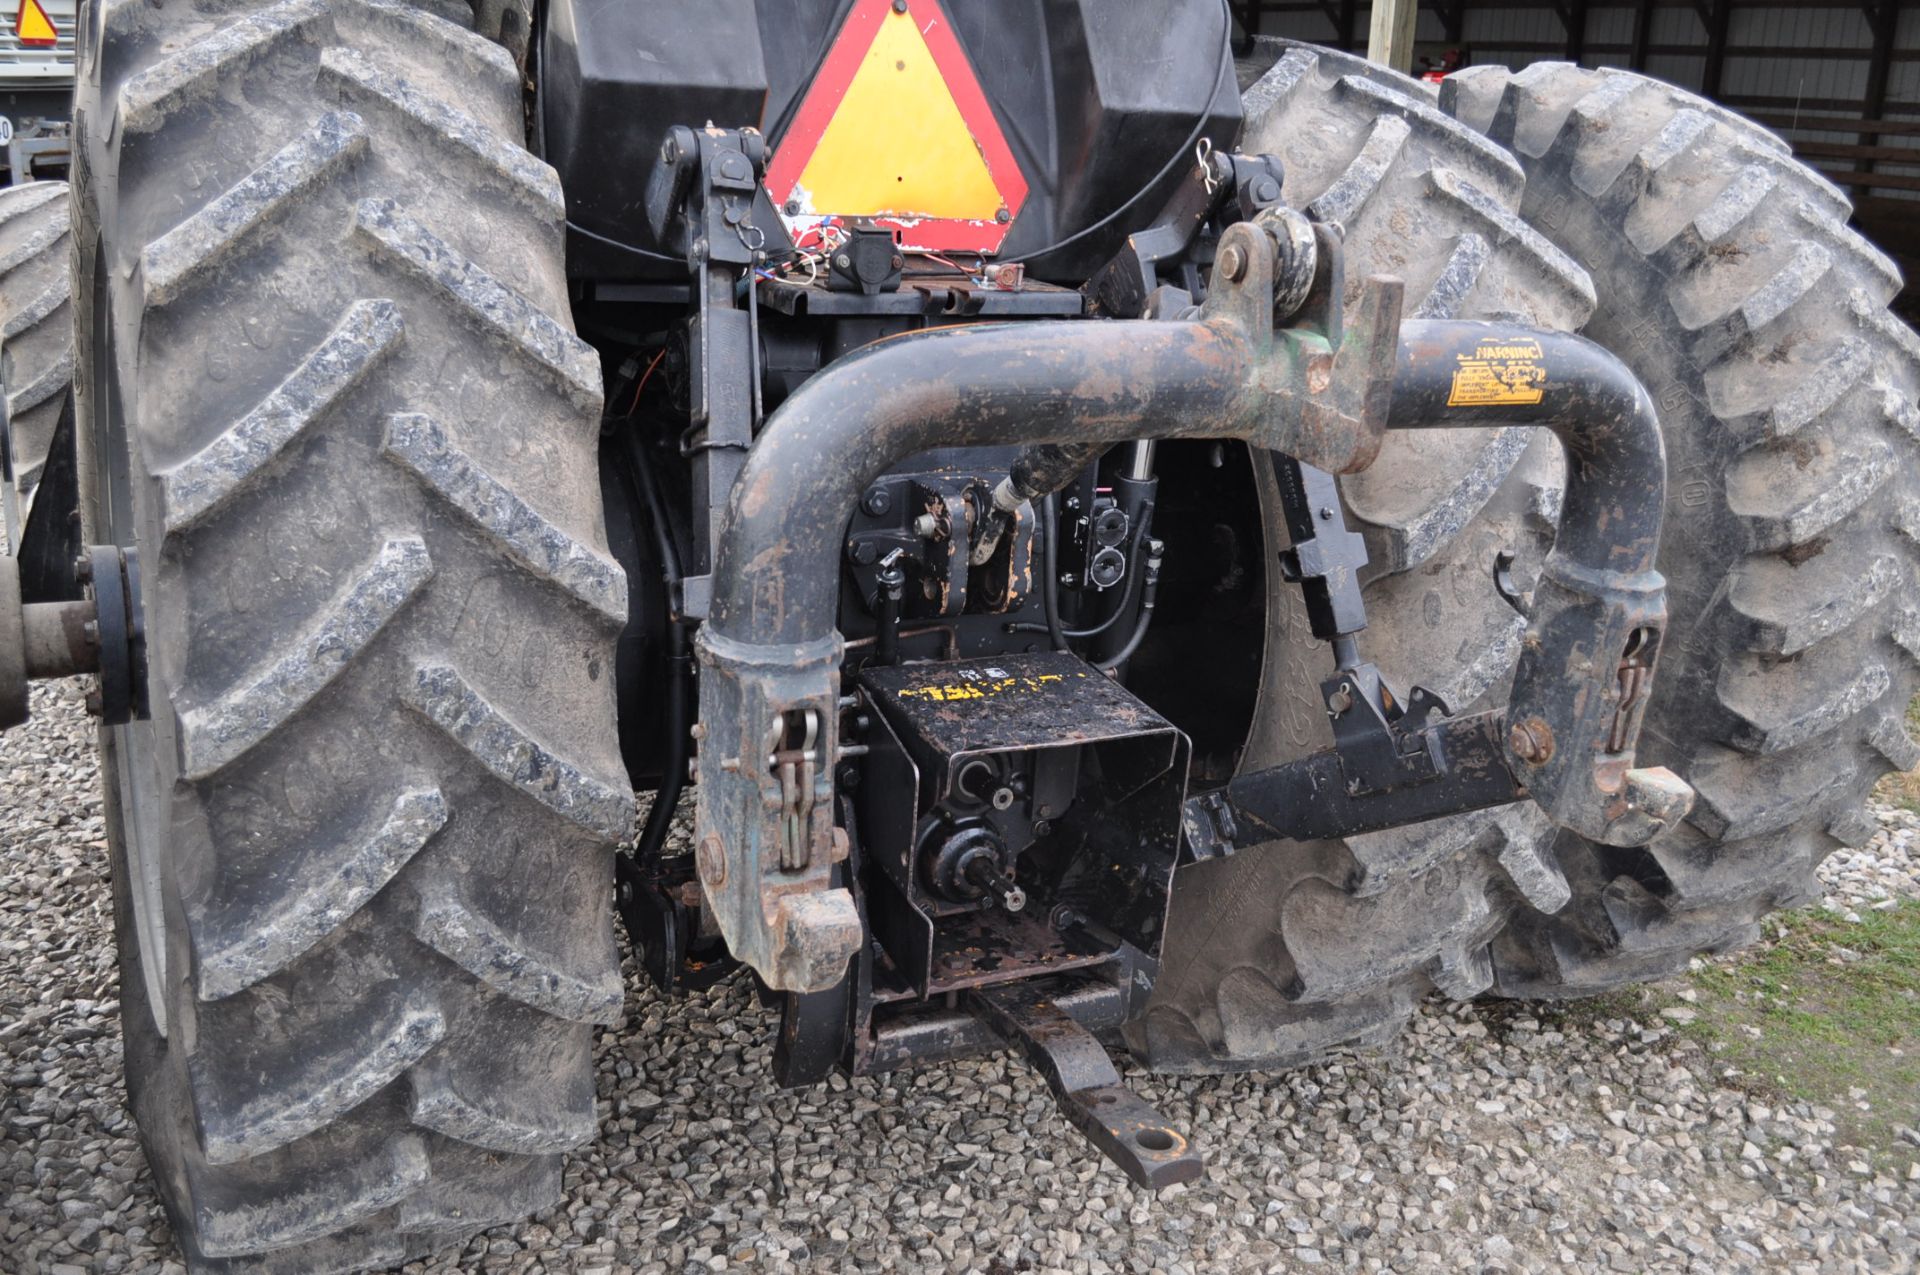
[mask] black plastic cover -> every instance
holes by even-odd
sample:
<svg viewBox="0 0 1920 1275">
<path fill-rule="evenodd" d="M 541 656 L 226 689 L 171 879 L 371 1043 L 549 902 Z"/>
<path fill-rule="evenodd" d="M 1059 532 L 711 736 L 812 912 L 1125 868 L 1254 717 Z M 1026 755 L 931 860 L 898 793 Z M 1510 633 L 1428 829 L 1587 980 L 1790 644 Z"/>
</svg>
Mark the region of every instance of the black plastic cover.
<svg viewBox="0 0 1920 1275">
<path fill-rule="evenodd" d="M 1030 261 L 1031 275 L 1077 285 L 1117 249 L 1127 233 L 1150 222 L 1178 178 L 1181 162 L 1153 192 L 1141 189 L 1200 132 L 1217 147 L 1230 148 L 1240 129 L 1240 99 L 1226 38 L 1227 12 L 1223 0 L 1160 0 L 1152 5 L 1085 0 L 942 0 L 1032 190 L 1001 251 L 1001 259 L 1029 259 L 1125 208 L 1110 226 Z M 760 128 L 777 142 L 854 0 L 627 0 L 616 3 L 550 0 L 538 60 L 541 142 L 545 157 L 559 171 L 575 226 L 657 255 L 643 212 L 645 184 L 668 129 L 677 124 Z M 571 233 L 569 274 L 598 280 L 682 278 L 684 266 Z"/>
</svg>

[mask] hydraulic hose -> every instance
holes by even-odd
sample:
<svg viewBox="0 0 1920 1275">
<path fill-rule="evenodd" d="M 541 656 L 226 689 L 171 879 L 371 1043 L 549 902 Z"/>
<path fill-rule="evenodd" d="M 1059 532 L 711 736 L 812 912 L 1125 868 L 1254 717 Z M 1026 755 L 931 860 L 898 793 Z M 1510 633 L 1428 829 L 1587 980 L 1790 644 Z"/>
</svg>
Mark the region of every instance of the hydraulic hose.
<svg viewBox="0 0 1920 1275">
<path fill-rule="evenodd" d="M 1148 499 L 1143 505 L 1137 524 L 1128 540 L 1127 556 L 1130 573 L 1125 593 L 1105 619 L 1085 629 L 1062 628 L 1062 634 L 1066 639 L 1081 640 L 1096 637 L 1111 630 L 1124 618 L 1135 613 L 1132 604 L 1138 592 L 1139 565 L 1143 560 L 1141 550 L 1150 528 L 1154 502 Z M 1051 632 L 1049 626 L 1026 621 L 1006 623 L 1003 628 L 1006 633 L 1038 633 Z M 1052 588 L 1056 591 L 1055 607 L 1057 608 L 1057 574 L 1050 574 L 1040 582 L 1043 589 Z"/>
<path fill-rule="evenodd" d="M 838 565 L 845 520 L 866 487 L 902 457 L 931 448 L 1072 442 L 1081 455 L 1121 442 L 1143 438 L 1240 436 L 1256 425 L 1260 396 L 1252 391 L 1256 359 L 1250 344 L 1223 325 L 1172 321 L 1064 322 L 961 326 L 904 335 L 874 343 L 812 379 L 769 418 L 734 488 L 717 543 L 711 629 L 759 645 L 815 642 L 832 631 L 839 586 Z"/>
<path fill-rule="evenodd" d="M 1050 493 L 1044 497 L 1042 508 L 1044 547 L 1044 560 L 1041 591 L 1045 630 L 1049 634 L 1055 651 L 1066 652 L 1071 650 L 1063 628 L 1059 612 L 1058 554 L 1059 546 L 1057 498 Z"/>
<path fill-rule="evenodd" d="M 654 864 L 660 855 L 687 780 L 689 731 L 692 724 L 690 686 L 692 662 L 686 627 L 672 611 L 671 600 L 683 583 L 680 557 L 661 502 L 661 492 L 643 441 L 631 428 L 627 432 L 629 456 L 639 480 L 670 601 L 666 635 L 667 685 L 661 781 L 637 843 L 634 858 L 638 864 Z"/>
<path fill-rule="evenodd" d="M 1148 557 L 1144 565 L 1141 604 L 1136 624 L 1124 645 L 1108 659 L 1101 661 L 1099 666 L 1103 672 L 1114 675 L 1134 656 L 1143 642 L 1150 627 L 1157 604 L 1157 593 L 1161 563 L 1161 541 L 1148 541 Z"/>
</svg>

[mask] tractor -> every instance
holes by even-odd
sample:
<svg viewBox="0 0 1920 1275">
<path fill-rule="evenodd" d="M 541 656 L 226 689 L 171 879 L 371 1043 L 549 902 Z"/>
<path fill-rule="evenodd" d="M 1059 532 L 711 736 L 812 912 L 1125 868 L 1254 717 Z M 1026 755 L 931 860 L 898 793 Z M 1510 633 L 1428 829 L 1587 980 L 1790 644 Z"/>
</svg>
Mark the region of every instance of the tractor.
<svg viewBox="0 0 1920 1275">
<path fill-rule="evenodd" d="M 1425 84 L 1345 53 L 1239 34 L 1223 0 L 621 0 L 81 0 L 68 219 L 73 395 L 56 397 L 20 537 L 0 574 L 0 718 L 23 720 L 33 678 L 84 675 L 99 730 L 130 1101 L 177 1239 L 193 1271 L 382 1269 L 554 1204 L 565 1153 L 596 1137 L 593 1044 L 623 1006 L 622 945 L 661 996 L 748 978 L 780 1009 L 773 1080 L 794 1087 L 1010 1049 L 1032 1061 L 1093 1153 L 1150 1191 L 1200 1176 L 1206 1148 L 1129 1088 L 1118 1065 L 1183 1073 L 1281 1069 L 1391 1038 L 1427 995 L 1569 999 L 1663 976 L 1755 938 L 1768 911 L 1809 899 L 1820 859 L 1870 835 L 1863 799 L 1879 774 L 1920 761 L 1903 716 L 1916 684 L 1920 341 L 1887 311 L 1899 274 L 1848 226 L 1848 202 L 1768 132 L 1674 86 L 1612 69 L 1477 67 Z"/>
</svg>

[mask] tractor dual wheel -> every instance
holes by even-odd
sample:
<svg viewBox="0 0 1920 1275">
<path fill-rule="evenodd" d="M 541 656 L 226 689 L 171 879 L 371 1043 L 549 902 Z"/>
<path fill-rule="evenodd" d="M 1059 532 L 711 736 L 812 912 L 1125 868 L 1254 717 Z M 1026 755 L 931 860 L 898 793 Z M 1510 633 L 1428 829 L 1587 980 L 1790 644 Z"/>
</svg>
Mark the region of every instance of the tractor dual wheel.
<svg viewBox="0 0 1920 1275">
<path fill-rule="evenodd" d="M 1839 845 L 1863 846 L 1876 827 L 1862 805 L 1879 775 L 1920 763 L 1903 721 L 1920 666 L 1920 613 L 1915 610 L 1915 555 L 1920 539 L 1920 337 L 1886 309 L 1901 284 L 1895 265 L 1848 227 L 1848 199 L 1766 130 L 1702 98 L 1640 75 L 1541 63 L 1516 75 L 1494 67 L 1457 74 L 1441 85 L 1440 105 L 1512 149 L 1528 174 L 1522 212 L 1605 285 L 1586 334 L 1623 358 L 1656 397 L 1668 449 L 1667 528 L 1659 564 L 1668 581 L 1671 622 L 1643 735 L 1643 764 L 1666 764 L 1694 784 L 1699 797 L 1687 822 L 1646 850 L 1618 850 L 1562 835 L 1553 852 L 1576 885 L 1572 904 L 1554 914 L 1522 913 L 1492 950 L 1497 990 L 1511 996 L 1579 996 L 1680 970 L 1694 954 L 1752 942 L 1767 912 L 1816 898 L 1815 866 Z"/>
<path fill-rule="evenodd" d="M 64 401 L 72 381 L 74 356 L 68 183 L 57 181 L 32 181 L 0 189 L 0 423 L 4 423 L 4 460 L 8 486 L 4 493 L 6 528 L 14 554 L 49 454 Z"/>
<path fill-rule="evenodd" d="M 1539 849 L 1544 819 L 1528 805 L 1335 841 L 1273 844 L 1183 868 L 1176 876 L 1164 968 L 1145 1018 L 1128 1029 L 1132 1052 L 1159 1070 L 1208 1071 L 1296 1066 L 1339 1046 L 1380 1043 L 1397 1031 L 1432 987 L 1464 999 L 1489 987 L 1488 947 L 1516 906 L 1551 910 L 1566 901 L 1567 882 Z M 1412 318 L 1511 318 L 1537 328 L 1577 330 L 1596 302 L 1587 272 L 1519 217 L 1525 175 L 1507 150 L 1441 112 L 1415 82 L 1383 78 L 1363 59 L 1319 48 L 1261 40 L 1253 64 L 1269 64 L 1243 95 L 1247 123 L 1240 149 L 1282 158 L 1287 202 L 1342 228 L 1349 304 L 1371 274 L 1402 277 Z M 1360 648 L 1405 694 L 1416 680 L 1458 713 L 1503 705 L 1525 620 L 1496 590 L 1496 565 L 1512 555 L 1508 575 L 1523 585 L 1538 568 L 1554 524 L 1562 473 L 1556 444 L 1541 431 L 1513 429 L 1391 433 L 1373 467 L 1341 482 L 1349 525 L 1364 534 L 1371 562 L 1363 583 L 1368 622 Z M 1297 589 L 1279 574 L 1281 541 L 1269 543 L 1266 662 L 1240 769 L 1258 770 L 1332 746 L 1320 684 L 1334 669 L 1328 647 L 1312 637 Z M 1266 526 L 1283 528 L 1277 488 L 1262 489 Z"/>
<path fill-rule="evenodd" d="M 1182 871 L 1162 984 L 1130 1043 L 1153 1065 L 1184 1071 L 1280 1066 L 1392 1035 L 1425 991 L 1555 998 L 1586 995 L 1681 970 L 1693 956 L 1750 942 L 1766 912 L 1813 897 L 1815 865 L 1838 844 L 1862 844 L 1873 828 L 1861 805 L 1878 775 L 1920 761 L 1902 722 L 1920 653 L 1913 589 L 1920 340 L 1885 309 L 1899 281 L 1888 261 L 1846 227 L 1847 201 L 1764 130 L 1706 101 L 1641 76 L 1560 66 L 1462 72 L 1438 90 L 1343 54 L 1281 44 L 1271 70 L 1247 92 L 1252 148 L 1265 117 L 1289 161 L 1289 198 L 1324 201 L 1347 226 L 1349 284 L 1373 270 L 1408 274 L 1412 298 L 1431 263 L 1482 256 L 1467 232 L 1434 227 L 1461 181 L 1441 175 L 1443 152 L 1478 153 L 1432 115 L 1440 108 L 1495 144 L 1525 182 L 1478 181 L 1526 221 L 1514 242 L 1597 282 L 1586 314 L 1556 315 L 1622 357 L 1657 397 L 1668 449 L 1669 501 L 1660 568 L 1669 580 L 1670 624 L 1639 763 L 1672 767 L 1700 793 L 1690 819 L 1648 849 L 1607 848 L 1545 826 L 1528 807 L 1466 815 L 1335 844 L 1283 846 Z M 1404 452 L 1389 451 L 1345 492 L 1374 558 L 1363 647 L 1392 677 L 1434 678 L 1455 708 L 1501 699 L 1518 629 L 1499 580 L 1524 595 L 1560 490 L 1535 441 L 1512 462 L 1498 445 L 1417 485 Z M 1317 746 L 1326 743 L 1311 697 L 1325 666 L 1299 666 L 1298 645 L 1271 647 L 1262 706 L 1295 703 Z M 1333 95 L 1395 105 L 1335 130 L 1336 109 L 1286 110 L 1308 65 Z M 1425 170 L 1424 186 L 1353 207 L 1352 191 L 1391 191 L 1391 174 Z M 1470 300 L 1458 316 L 1546 318 L 1522 305 Z M 1298 754 L 1254 737 L 1251 764 Z M 1338 173 L 1325 187 L 1300 171 L 1331 159 Z M 1282 595 L 1275 626 L 1306 636 Z"/>
<path fill-rule="evenodd" d="M 563 205 L 556 174 L 524 150 L 520 74 L 507 51 L 433 10 L 387 0 L 209 4 L 87 5 L 81 52 L 75 169 L 81 474 L 88 542 L 141 547 L 153 720 L 102 731 L 129 1088 L 156 1181 L 192 1269 L 311 1272 L 382 1267 L 556 1203 L 563 1152 L 596 1135 L 592 1026 L 618 1014 L 623 994 L 611 924 L 612 846 L 629 832 L 633 806 L 615 735 L 614 642 L 627 617 L 625 576 L 606 552 L 597 465 L 602 389 L 598 356 L 572 332 L 563 268 Z"/>
</svg>

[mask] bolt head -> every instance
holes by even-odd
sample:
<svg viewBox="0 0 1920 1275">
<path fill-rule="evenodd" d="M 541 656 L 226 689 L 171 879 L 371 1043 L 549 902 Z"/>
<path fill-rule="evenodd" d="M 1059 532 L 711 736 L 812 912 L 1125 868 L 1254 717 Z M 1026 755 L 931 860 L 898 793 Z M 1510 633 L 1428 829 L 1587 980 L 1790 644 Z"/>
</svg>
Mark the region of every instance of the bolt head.
<svg viewBox="0 0 1920 1275">
<path fill-rule="evenodd" d="M 697 864 L 702 880 L 710 887 L 717 888 L 723 885 L 727 877 L 727 866 L 724 847 L 717 835 L 709 834 L 701 840 L 697 852 Z"/>
<path fill-rule="evenodd" d="M 836 266 L 842 269 L 847 269 L 851 267 L 851 260 L 848 254 L 843 253 L 838 255 L 834 258 Z"/>
<path fill-rule="evenodd" d="M 73 568 L 73 573 L 76 580 L 84 584 L 90 582 L 93 577 L 93 567 L 90 555 L 83 553 L 74 559 Z"/>
<path fill-rule="evenodd" d="M 802 210 L 802 205 L 800 200 L 796 198 L 789 198 L 784 205 L 784 210 L 788 216 L 796 216 L 800 214 Z"/>
<path fill-rule="evenodd" d="M 862 566 L 871 565 L 878 559 L 878 547 L 871 541 L 863 540 L 855 542 L 851 547 L 850 555 L 854 564 Z"/>
<path fill-rule="evenodd" d="M 1221 250 L 1216 263 L 1221 274 L 1228 282 L 1238 282 L 1243 278 L 1246 272 L 1247 261 L 1245 251 L 1236 243 L 1230 243 Z"/>
<path fill-rule="evenodd" d="M 867 492 L 863 500 L 863 508 L 868 515 L 878 517 L 887 514 L 891 508 L 891 493 L 884 487 L 875 486 Z"/>
<path fill-rule="evenodd" d="M 1011 214 L 1009 209 L 1003 206 L 996 210 L 995 219 L 998 224 L 1008 224 L 1011 220 Z"/>
<path fill-rule="evenodd" d="M 894 13 L 905 14 L 908 10 L 908 0 L 892 0 L 892 9 Z"/>
<path fill-rule="evenodd" d="M 1516 756 L 1531 765 L 1542 765 L 1551 758 L 1553 751 L 1553 741 L 1550 729 L 1544 721 L 1535 718 L 1513 724 L 1509 733 L 1509 747 Z"/>
</svg>

